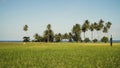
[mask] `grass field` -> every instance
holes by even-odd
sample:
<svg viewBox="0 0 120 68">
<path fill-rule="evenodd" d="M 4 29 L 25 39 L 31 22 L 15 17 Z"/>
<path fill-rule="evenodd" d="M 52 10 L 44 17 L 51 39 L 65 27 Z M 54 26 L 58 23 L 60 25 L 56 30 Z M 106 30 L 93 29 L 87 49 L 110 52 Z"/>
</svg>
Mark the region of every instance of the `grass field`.
<svg viewBox="0 0 120 68">
<path fill-rule="evenodd" d="M 4 42 L 6 43 L 0 43 L 0 68 L 120 68 L 120 43 L 114 43 L 112 48 L 109 45 L 109 43 L 103 44 L 105 43 L 25 43 L 27 44 L 19 43 L 10 43 Z"/>
</svg>

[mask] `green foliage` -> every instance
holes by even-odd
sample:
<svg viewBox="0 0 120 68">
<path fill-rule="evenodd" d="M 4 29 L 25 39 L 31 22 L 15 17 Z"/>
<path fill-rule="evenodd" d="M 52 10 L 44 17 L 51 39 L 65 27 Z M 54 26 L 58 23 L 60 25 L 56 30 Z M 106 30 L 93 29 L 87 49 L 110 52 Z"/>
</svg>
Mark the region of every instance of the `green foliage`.
<svg viewBox="0 0 120 68">
<path fill-rule="evenodd" d="M 91 38 L 93 41 L 93 32 L 95 28 L 94 29 L 94 24 L 92 23 L 89 28 L 91 32 Z"/>
<path fill-rule="evenodd" d="M 94 29 L 94 24 L 91 24 L 89 29 L 91 30 L 89 31 L 93 31 Z"/>
<path fill-rule="evenodd" d="M 101 40 L 101 42 L 105 42 L 104 43 L 108 42 L 108 37 L 106 37 L 104 36 Z"/>
<path fill-rule="evenodd" d="M 84 24 L 82 26 L 82 32 L 84 32 L 84 40 L 85 38 L 85 32 L 88 31 L 88 30 L 90 26 L 90 22 L 87 20 L 85 20 Z"/>
<path fill-rule="evenodd" d="M 72 33 L 70 31 L 69 36 L 69 42 L 72 42 L 73 41 L 72 37 L 73 37 Z"/>
<path fill-rule="evenodd" d="M 98 25 L 95 21 L 94 24 L 94 29 L 96 30 Z"/>
<path fill-rule="evenodd" d="M 25 25 L 23 28 L 24 31 L 27 31 L 28 29 L 28 25 Z"/>
<path fill-rule="evenodd" d="M 108 31 L 110 28 L 112 24 L 111 22 L 108 22 L 104 24 L 104 22 L 101 18 L 100 21 L 98 23 L 94 22 L 95 23 L 91 23 L 87 20 L 85 20 L 85 21 L 82 25 L 81 27 L 80 24 L 77 24 L 73 25 L 72 32 L 63 34 L 62 36 L 61 33 L 57 34 L 57 36 L 54 36 L 54 33 L 52 29 L 51 28 L 51 24 L 49 24 L 46 26 L 46 30 L 44 32 L 43 36 L 41 36 L 37 34 L 34 35 L 34 40 L 32 41 L 39 42 L 54 42 L 54 40 L 57 42 L 59 42 L 63 39 L 69 40 L 69 42 L 76 41 L 74 42 L 78 42 L 82 41 L 81 39 L 81 32 L 83 32 L 84 34 L 84 40 L 83 41 L 88 42 L 89 42 L 88 38 L 85 37 L 85 33 L 86 31 L 90 30 L 91 32 L 91 40 L 94 42 L 96 42 L 96 40 L 93 40 L 94 36 L 94 34 L 93 36 L 95 29 L 97 31 L 98 39 L 99 41 L 99 33 L 98 33 L 101 29 L 103 33 L 108 33 Z M 28 26 L 26 24 L 23 28 L 24 31 L 27 31 L 28 30 Z M 24 39 L 26 39 L 25 37 Z"/>
<path fill-rule="evenodd" d="M 44 39 L 37 33 L 32 37 L 36 38 L 34 40 L 34 42 L 40 42 Z"/>
<path fill-rule="evenodd" d="M 106 25 L 106 26 L 109 30 L 112 24 L 111 22 L 107 22 Z"/>
<path fill-rule="evenodd" d="M 32 42 L 24 44 L 22 42 L 20 43 L 0 43 L 0 68 L 120 68 L 120 49 L 120 43 L 115 43 L 115 47 L 114 44 L 112 48 L 108 45 L 110 44 L 99 43 L 95 43 L 93 44 L 91 43 L 87 44 L 81 43 L 36 43 Z M 87 46 L 82 46 L 85 45 Z"/>
<path fill-rule="evenodd" d="M 53 42 L 54 37 L 54 33 L 52 29 L 51 30 L 51 25 L 49 23 L 47 26 L 47 30 L 44 31 L 44 36 L 45 42 Z"/>
<path fill-rule="evenodd" d="M 23 37 L 23 42 L 29 42 L 30 41 L 30 37 L 25 37 L 27 36 Z"/>
<path fill-rule="evenodd" d="M 104 22 L 101 18 L 98 24 L 98 28 L 101 30 L 104 26 L 103 24 Z"/>
<path fill-rule="evenodd" d="M 55 38 L 55 42 L 60 42 L 61 40 L 61 34 L 56 34 L 54 38 Z"/>
<path fill-rule="evenodd" d="M 86 42 L 90 42 L 90 39 L 89 38 L 85 38 L 84 41 L 84 42 L 88 43 Z"/>
<path fill-rule="evenodd" d="M 80 24 L 75 24 L 77 25 L 74 25 L 72 30 L 73 36 L 73 40 L 77 42 L 80 42 L 80 38 L 81 30 Z"/>
<path fill-rule="evenodd" d="M 111 22 L 107 22 L 104 27 L 103 29 L 103 33 L 108 33 L 108 28 L 109 30 L 112 24 Z"/>
<path fill-rule="evenodd" d="M 59 36 L 56 36 L 55 39 L 56 42 L 60 42 L 61 41 Z"/>
<path fill-rule="evenodd" d="M 48 24 L 47 27 L 48 30 L 52 29 L 51 28 L 51 24 Z"/>
<path fill-rule="evenodd" d="M 84 24 L 82 26 L 82 31 L 85 32 L 89 29 L 90 25 L 89 26 L 90 22 L 87 20 L 85 20 Z"/>
<path fill-rule="evenodd" d="M 66 33 L 61 37 L 64 39 L 68 39 L 69 37 L 68 33 Z"/>
<path fill-rule="evenodd" d="M 96 39 L 93 40 L 94 44 L 95 43 L 99 41 Z"/>
<path fill-rule="evenodd" d="M 79 35 L 75 35 L 71 38 L 76 42 L 81 42 L 81 37 Z"/>
<path fill-rule="evenodd" d="M 107 27 L 104 27 L 103 29 L 103 33 L 107 33 L 108 31 Z"/>
<path fill-rule="evenodd" d="M 30 41 L 30 37 L 27 37 L 27 33 L 26 36 L 23 37 L 23 42 L 29 42 Z M 25 25 L 23 28 L 24 31 L 27 31 L 28 29 L 28 25 Z"/>
</svg>

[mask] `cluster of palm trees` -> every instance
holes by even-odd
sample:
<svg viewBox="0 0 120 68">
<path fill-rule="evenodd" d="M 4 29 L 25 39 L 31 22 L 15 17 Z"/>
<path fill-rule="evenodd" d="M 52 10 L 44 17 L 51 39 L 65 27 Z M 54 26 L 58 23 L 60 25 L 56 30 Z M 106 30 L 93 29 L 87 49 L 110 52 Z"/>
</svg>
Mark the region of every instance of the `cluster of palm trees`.
<svg viewBox="0 0 120 68">
<path fill-rule="evenodd" d="M 98 23 L 94 22 L 95 23 L 90 23 L 89 20 L 85 20 L 85 21 L 82 25 L 82 26 L 79 24 L 77 24 L 73 25 L 72 30 L 71 32 L 63 34 L 59 33 L 58 34 L 54 34 L 53 30 L 51 28 L 51 24 L 48 24 L 46 28 L 48 28 L 44 31 L 44 35 L 42 36 L 41 36 L 37 33 L 33 36 L 34 38 L 35 39 L 31 41 L 38 42 L 60 42 L 64 40 L 65 41 L 73 42 L 73 41 L 77 42 L 81 42 L 88 41 L 99 40 L 99 36 L 100 32 L 106 33 L 105 34 L 105 36 L 103 36 L 108 38 L 106 34 L 108 33 L 108 31 L 110 28 L 112 24 L 111 22 L 104 23 L 104 22 L 101 18 Z M 91 31 L 91 40 L 87 37 L 86 38 L 86 33 L 87 31 Z M 23 38 L 25 42 L 30 41 L 30 37 L 26 36 L 23 37 Z M 28 28 L 28 27 L 26 24 L 23 29 L 23 30 L 27 32 Z M 82 31 L 84 35 L 84 39 L 81 39 L 81 35 Z M 98 33 L 97 34 L 97 38 L 94 38 L 95 34 L 94 36 L 94 32 Z"/>
</svg>

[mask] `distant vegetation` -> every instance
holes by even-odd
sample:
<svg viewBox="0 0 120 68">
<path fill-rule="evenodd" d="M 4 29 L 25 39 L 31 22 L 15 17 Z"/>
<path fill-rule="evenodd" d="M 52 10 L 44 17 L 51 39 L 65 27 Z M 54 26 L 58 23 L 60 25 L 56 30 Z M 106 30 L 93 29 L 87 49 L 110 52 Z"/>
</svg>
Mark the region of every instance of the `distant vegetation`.
<svg viewBox="0 0 120 68">
<path fill-rule="evenodd" d="M 104 43 L 108 42 L 109 39 L 107 35 L 109 34 L 107 34 L 112 24 L 113 23 L 109 22 L 105 23 L 101 18 L 100 20 L 97 24 L 96 22 L 92 23 L 91 24 L 88 20 L 84 20 L 86 21 L 81 25 L 82 24 L 77 24 L 73 25 L 72 29 L 71 27 L 72 31 L 64 34 L 58 33 L 59 34 L 54 34 L 54 32 L 51 27 L 51 24 L 48 24 L 45 31 L 44 32 L 43 36 L 41 36 L 37 33 L 35 33 L 34 37 L 33 35 L 34 39 L 33 38 L 32 42 L 61 42 L 63 39 L 69 42 L 90 42 L 90 41 L 95 43 L 96 42 L 100 41 L 101 39 L 101 42 L 106 42 Z M 26 36 L 23 37 L 23 41 L 25 42 L 29 42 L 30 41 L 30 37 L 28 36 L 27 35 L 28 27 L 29 29 L 28 25 L 25 25 L 23 28 L 23 29 L 26 33 Z M 86 33 L 87 31 L 91 31 L 91 39 L 87 37 L 86 38 Z M 104 33 L 105 36 L 102 38 L 100 39 L 99 37 L 101 36 L 98 34 L 102 34 L 100 32 Z M 83 32 L 84 34 L 84 39 L 81 38 L 81 33 Z M 96 38 L 94 33 L 96 32 L 97 34 L 97 38 Z"/>
</svg>

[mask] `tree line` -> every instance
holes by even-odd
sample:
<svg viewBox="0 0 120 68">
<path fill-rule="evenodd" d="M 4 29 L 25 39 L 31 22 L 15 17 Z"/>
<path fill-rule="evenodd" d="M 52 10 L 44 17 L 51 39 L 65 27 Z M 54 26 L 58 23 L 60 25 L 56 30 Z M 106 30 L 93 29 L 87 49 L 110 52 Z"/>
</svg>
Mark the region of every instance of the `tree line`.
<svg viewBox="0 0 120 68">
<path fill-rule="evenodd" d="M 72 30 L 73 31 L 63 34 L 60 33 L 54 34 L 54 32 L 51 27 L 51 24 L 48 24 L 45 31 L 44 32 L 43 36 L 41 36 L 37 33 L 35 33 L 34 37 L 33 35 L 34 39 L 31 41 L 34 42 L 60 42 L 64 40 L 64 41 L 73 42 L 98 42 L 99 40 L 99 36 L 100 32 L 104 33 L 104 35 L 101 39 L 100 41 L 102 42 L 106 42 L 104 43 L 108 42 L 109 38 L 107 36 L 108 32 L 111 27 L 112 23 L 108 21 L 108 22 L 105 23 L 101 18 L 98 23 L 96 22 L 92 23 L 91 24 L 89 20 L 85 20 L 85 21 L 82 25 L 78 24 L 73 25 Z M 29 25 L 24 25 L 23 30 L 26 32 L 26 36 L 23 37 L 23 41 L 25 42 L 29 42 L 30 41 L 30 37 L 27 36 L 27 32 L 29 27 L 27 26 Z M 91 39 L 88 38 L 90 37 L 86 37 L 86 33 L 87 31 L 91 31 Z M 84 39 L 82 41 L 81 34 L 83 32 Z M 93 37 L 95 36 L 93 32 L 96 32 L 97 34 L 97 38 Z"/>
</svg>

